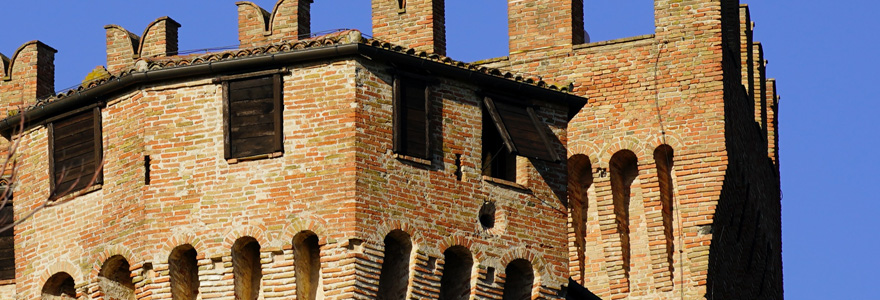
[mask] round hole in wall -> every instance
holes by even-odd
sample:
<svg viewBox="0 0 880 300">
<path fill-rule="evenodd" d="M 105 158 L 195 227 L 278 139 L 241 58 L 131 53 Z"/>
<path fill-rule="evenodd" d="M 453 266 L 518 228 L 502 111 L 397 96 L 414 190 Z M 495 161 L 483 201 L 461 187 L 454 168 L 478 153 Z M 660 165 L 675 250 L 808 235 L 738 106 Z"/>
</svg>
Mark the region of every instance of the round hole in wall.
<svg viewBox="0 0 880 300">
<path fill-rule="evenodd" d="M 496 208 L 494 202 L 485 202 L 482 206 L 479 212 L 479 220 L 481 225 L 485 228 L 489 229 L 495 227 L 495 216 Z"/>
</svg>

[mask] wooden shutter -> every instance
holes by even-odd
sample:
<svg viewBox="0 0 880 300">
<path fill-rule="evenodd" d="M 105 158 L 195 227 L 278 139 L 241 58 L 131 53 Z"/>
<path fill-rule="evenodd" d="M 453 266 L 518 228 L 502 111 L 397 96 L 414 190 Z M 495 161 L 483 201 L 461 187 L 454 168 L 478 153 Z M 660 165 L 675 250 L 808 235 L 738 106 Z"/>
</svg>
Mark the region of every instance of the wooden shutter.
<svg viewBox="0 0 880 300">
<path fill-rule="evenodd" d="M 394 110 L 393 114 L 394 124 L 394 152 L 425 159 L 429 159 L 430 149 L 430 132 L 429 119 L 430 106 L 429 95 L 430 91 L 427 84 L 420 80 L 395 78 L 394 83 L 394 98 L 393 102 Z"/>
<path fill-rule="evenodd" d="M 224 94 L 226 98 L 224 112 L 226 116 L 225 137 L 226 159 L 249 157 L 277 152 L 281 152 L 283 148 L 282 142 L 281 87 L 281 77 L 281 74 L 224 82 Z"/>
<path fill-rule="evenodd" d="M 507 149 L 510 153 L 526 157 L 531 158 L 554 162 L 558 162 L 560 160 L 558 156 L 551 145 L 552 137 L 548 135 L 549 127 L 538 118 L 533 108 L 522 105 L 498 101 L 494 101 L 491 97 L 484 97 L 484 103 Z"/>
<path fill-rule="evenodd" d="M 54 122 L 50 124 L 50 167 L 52 175 L 50 184 L 52 191 L 52 196 L 60 196 L 65 193 L 79 190 L 88 186 L 97 172 L 98 176 L 94 184 L 102 183 L 102 173 L 99 169 L 102 159 L 101 121 L 99 108 L 94 108 Z"/>
</svg>

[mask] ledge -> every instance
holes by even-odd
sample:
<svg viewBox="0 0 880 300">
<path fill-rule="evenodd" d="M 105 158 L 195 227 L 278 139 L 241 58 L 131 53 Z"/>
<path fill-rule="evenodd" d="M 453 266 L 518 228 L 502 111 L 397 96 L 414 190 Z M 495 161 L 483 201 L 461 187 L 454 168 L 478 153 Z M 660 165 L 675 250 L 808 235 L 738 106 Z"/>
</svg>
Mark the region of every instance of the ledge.
<svg viewBox="0 0 880 300">
<path fill-rule="evenodd" d="M 572 48 L 575 50 L 587 48 L 598 47 L 602 46 L 618 44 L 643 40 L 647 40 L 655 38 L 655 34 L 649 34 L 643 35 L 623 38 L 611 40 L 576 45 Z"/>
<path fill-rule="evenodd" d="M 430 160 L 414 157 L 401 154 L 397 153 L 393 153 L 392 155 L 395 159 L 409 162 L 429 167 L 433 164 Z"/>
<path fill-rule="evenodd" d="M 247 157 L 235 158 L 228 159 L 226 160 L 228 164 L 233 165 L 231 164 L 236 164 L 241 162 L 258 160 L 275 158 L 283 156 L 283 152 L 273 152 L 275 153 L 256 155 Z"/>
<path fill-rule="evenodd" d="M 525 186 L 515 182 L 503 179 L 493 177 L 485 175 L 482 175 L 482 180 L 490 183 L 509 188 L 518 190 L 524 192 L 531 193 L 531 191 Z"/>
</svg>

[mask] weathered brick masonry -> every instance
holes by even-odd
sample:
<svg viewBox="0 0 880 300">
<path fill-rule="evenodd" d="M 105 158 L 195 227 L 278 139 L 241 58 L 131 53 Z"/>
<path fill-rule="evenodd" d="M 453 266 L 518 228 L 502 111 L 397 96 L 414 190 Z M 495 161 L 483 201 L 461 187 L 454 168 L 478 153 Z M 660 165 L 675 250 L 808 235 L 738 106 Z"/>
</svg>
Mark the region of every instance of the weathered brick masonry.
<svg viewBox="0 0 880 300">
<path fill-rule="evenodd" d="M 156 19 L 140 37 L 116 25 L 107 25 L 107 70 L 98 70 L 77 90 L 54 96 L 54 49 L 35 41 L 24 45 L 10 59 L 0 55 L 0 104 L 4 116 L 0 129 L 8 139 L 24 118 L 15 191 L 16 220 L 44 203 L 60 173 L 57 132 L 62 121 L 98 108 L 103 181 L 54 201 L 65 204 L 43 210 L 15 227 L 15 299 L 380 299 L 404 297 L 414 299 L 564 299 L 569 276 L 604 299 L 782 299 L 782 271 L 776 82 L 767 76 L 762 46 L 753 40 L 748 7 L 735 0 L 655 0 L 656 34 L 584 44 L 582 0 L 509 0 L 510 56 L 469 64 L 446 58 L 444 0 L 372 0 L 374 40 L 353 31 L 310 37 L 310 0 L 279 0 L 271 13 L 250 2 L 238 2 L 240 50 L 185 56 L 177 55 L 177 22 L 167 17 Z M 281 137 L 276 150 L 253 156 L 234 156 L 238 96 L 263 106 L 258 124 Z M 521 156 L 510 156 L 508 173 L 495 173 L 506 150 Z M 514 123 L 528 123 L 538 128 L 529 140 Z M 270 96 L 259 96 L 254 79 L 265 79 Z M 417 138 L 425 138 L 423 153 L 408 148 Z M 496 145 L 490 137 L 497 133 L 504 142 Z M 280 123 L 267 122 L 278 111 Z"/>
</svg>

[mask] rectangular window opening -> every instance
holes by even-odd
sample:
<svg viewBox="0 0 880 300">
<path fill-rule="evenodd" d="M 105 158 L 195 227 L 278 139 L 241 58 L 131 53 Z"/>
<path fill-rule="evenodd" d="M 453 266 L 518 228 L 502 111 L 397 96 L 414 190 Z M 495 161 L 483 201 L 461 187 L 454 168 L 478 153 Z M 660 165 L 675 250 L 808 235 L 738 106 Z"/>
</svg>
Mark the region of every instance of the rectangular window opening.
<svg viewBox="0 0 880 300">
<path fill-rule="evenodd" d="M 224 153 L 227 160 L 238 160 L 280 156 L 283 151 L 282 117 L 282 86 L 281 74 L 276 73 L 268 76 L 248 77 L 237 76 L 233 79 L 222 81 L 224 93 Z"/>
<path fill-rule="evenodd" d="M 56 198 L 87 188 L 92 185 L 101 184 L 103 179 L 101 167 L 103 159 L 100 108 L 95 107 L 49 123 L 50 171 L 51 175 L 50 180 L 51 197 Z"/>
<path fill-rule="evenodd" d="M 397 76 L 394 81 L 393 112 L 394 134 L 394 153 L 422 159 L 430 160 L 430 112 L 429 89 L 427 81 Z"/>
</svg>

